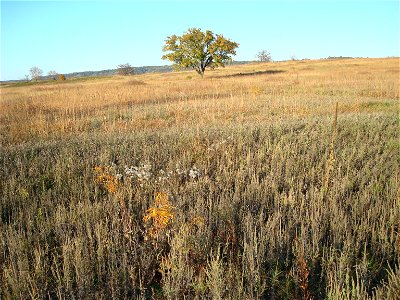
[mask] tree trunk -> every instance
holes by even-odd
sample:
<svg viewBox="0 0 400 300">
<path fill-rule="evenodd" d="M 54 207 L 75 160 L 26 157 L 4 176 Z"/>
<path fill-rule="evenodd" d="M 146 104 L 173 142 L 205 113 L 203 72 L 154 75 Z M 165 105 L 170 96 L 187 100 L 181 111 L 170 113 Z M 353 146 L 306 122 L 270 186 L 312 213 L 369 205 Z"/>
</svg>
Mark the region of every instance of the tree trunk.
<svg viewBox="0 0 400 300">
<path fill-rule="evenodd" d="M 200 74 L 202 78 L 203 78 L 205 70 L 205 67 L 202 67 L 201 70 Z"/>
<path fill-rule="evenodd" d="M 197 68 L 195 68 L 195 69 L 198 74 L 203 78 L 205 70 L 205 67 L 201 66 Z"/>
</svg>

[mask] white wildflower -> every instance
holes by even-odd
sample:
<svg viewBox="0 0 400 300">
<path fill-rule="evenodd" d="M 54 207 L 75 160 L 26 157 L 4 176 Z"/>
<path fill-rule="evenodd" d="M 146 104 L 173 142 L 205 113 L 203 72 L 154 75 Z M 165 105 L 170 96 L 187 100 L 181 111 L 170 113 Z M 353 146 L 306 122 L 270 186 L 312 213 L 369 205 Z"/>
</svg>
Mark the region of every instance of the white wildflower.
<svg viewBox="0 0 400 300">
<path fill-rule="evenodd" d="M 135 166 L 128 167 L 125 167 L 125 175 L 132 179 L 136 178 L 136 179 L 148 181 L 152 176 L 151 169 L 151 165 L 149 164 L 145 164 L 139 167 Z"/>
<path fill-rule="evenodd" d="M 199 178 L 201 175 L 201 173 L 199 169 L 195 166 L 193 166 L 189 171 L 189 177 L 191 177 L 193 179 Z"/>
</svg>

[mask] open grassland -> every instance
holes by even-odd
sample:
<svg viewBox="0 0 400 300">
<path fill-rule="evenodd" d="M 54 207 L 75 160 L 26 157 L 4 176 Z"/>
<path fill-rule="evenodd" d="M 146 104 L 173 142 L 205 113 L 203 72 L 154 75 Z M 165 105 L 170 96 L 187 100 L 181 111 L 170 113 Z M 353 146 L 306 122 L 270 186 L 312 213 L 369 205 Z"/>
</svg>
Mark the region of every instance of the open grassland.
<svg viewBox="0 0 400 300">
<path fill-rule="evenodd" d="M 0 112 L 0 298 L 113 299 L 205 299 L 400 299 L 399 58 L 304 61 L 297 61 L 236 66 L 206 72 L 204 79 L 198 78 L 194 72 L 169 73 L 33 84 L 28 86 L 3 85 L 1 89 Z"/>
</svg>

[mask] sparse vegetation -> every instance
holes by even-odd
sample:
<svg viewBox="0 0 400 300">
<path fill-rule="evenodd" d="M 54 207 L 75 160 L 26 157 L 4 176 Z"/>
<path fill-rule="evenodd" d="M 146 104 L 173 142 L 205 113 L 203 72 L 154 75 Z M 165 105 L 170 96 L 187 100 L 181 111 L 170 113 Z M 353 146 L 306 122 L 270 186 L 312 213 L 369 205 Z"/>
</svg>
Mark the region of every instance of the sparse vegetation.
<svg viewBox="0 0 400 300">
<path fill-rule="evenodd" d="M 48 72 L 48 77 L 49 75 L 50 79 L 54 80 L 58 79 L 57 78 L 59 74 L 55 71 L 53 70 Z"/>
<path fill-rule="evenodd" d="M 258 52 L 256 56 L 258 60 L 258 61 L 263 62 L 268 62 L 272 61 L 272 59 L 270 53 L 266 50 L 261 50 L 263 51 Z"/>
<path fill-rule="evenodd" d="M 125 76 L 129 75 L 133 75 L 134 73 L 134 68 L 128 63 L 124 64 L 122 64 L 118 65 L 117 70 L 117 74 L 120 75 Z"/>
<path fill-rule="evenodd" d="M 66 79 L 65 75 L 63 74 L 58 74 L 57 79 L 59 81 L 65 81 Z"/>
<path fill-rule="evenodd" d="M 42 75 L 43 74 L 43 70 L 36 66 L 33 67 L 29 70 L 30 74 L 32 80 L 36 81 L 39 80 L 39 79 Z"/>
<path fill-rule="evenodd" d="M 207 72 L 203 80 L 187 79 L 187 72 L 152 74 L 73 81 L 1 87 L 0 124 L 0 299 L 50 298 L 66 299 L 398 299 L 400 295 L 399 91 L 399 58 L 278 62 L 232 66 Z"/>
</svg>

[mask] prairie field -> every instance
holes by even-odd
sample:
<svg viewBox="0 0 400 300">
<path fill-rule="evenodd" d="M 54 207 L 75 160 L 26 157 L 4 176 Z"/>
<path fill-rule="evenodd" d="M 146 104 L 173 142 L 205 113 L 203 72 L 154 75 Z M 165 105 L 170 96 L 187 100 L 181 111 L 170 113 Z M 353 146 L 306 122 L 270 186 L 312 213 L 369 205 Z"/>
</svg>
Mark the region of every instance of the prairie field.
<svg viewBox="0 0 400 300">
<path fill-rule="evenodd" d="M 400 299 L 400 221 L 399 58 L 314 60 L 245 64 L 207 71 L 202 79 L 192 71 L 45 82 L 4 84 L 0 85 L 0 299 Z"/>
</svg>

